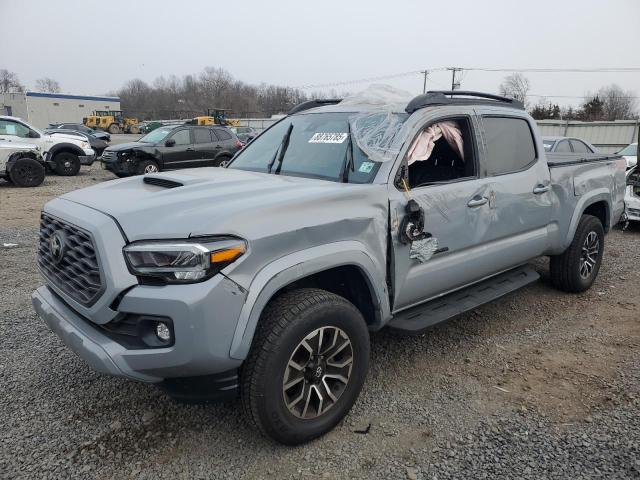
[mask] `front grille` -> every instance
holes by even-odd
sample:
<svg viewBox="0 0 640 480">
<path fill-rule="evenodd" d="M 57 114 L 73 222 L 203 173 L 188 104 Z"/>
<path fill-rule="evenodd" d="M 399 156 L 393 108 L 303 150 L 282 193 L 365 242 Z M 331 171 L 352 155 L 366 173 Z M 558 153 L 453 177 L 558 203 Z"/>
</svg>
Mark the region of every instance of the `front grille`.
<svg viewBox="0 0 640 480">
<path fill-rule="evenodd" d="M 118 152 L 105 150 L 102 154 L 102 159 L 107 160 L 111 160 L 116 158 Z"/>
<path fill-rule="evenodd" d="M 43 213 L 41 217 L 40 236 L 38 255 L 38 264 L 43 275 L 54 285 L 71 298 L 85 306 L 91 306 L 103 292 L 103 286 L 98 259 L 91 234 L 86 231 L 52 216 Z M 52 249 L 52 237 L 54 233 L 59 241 L 62 254 L 55 258 Z"/>
<path fill-rule="evenodd" d="M 627 210 L 628 214 L 635 216 L 640 216 L 640 209 L 628 208 Z"/>
</svg>

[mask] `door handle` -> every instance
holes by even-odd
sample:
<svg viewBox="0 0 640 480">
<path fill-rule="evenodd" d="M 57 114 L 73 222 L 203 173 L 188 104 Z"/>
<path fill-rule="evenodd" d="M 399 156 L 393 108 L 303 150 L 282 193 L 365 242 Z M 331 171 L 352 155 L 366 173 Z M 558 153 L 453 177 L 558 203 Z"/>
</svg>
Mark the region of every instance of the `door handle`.
<svg viewBox="0 0 640 480">
<path fill-rule="evenodd" d="M 486 197 L 474 196 L 467 204 L 467 206 L 471 208 L 478 207 L 484 205 L 489 201 Z"/>
<path fill-rule="evenodd" d="M 533 193 L 536 194 L 540 194 L 548 192 L 550 190 L 550 186 L 548 185 L 544 185 L 540 184 L 535 187 L 534 186 Z"/>
<path fill-rule="evenodd" d="M 186 150 L 187 152 L 191 152 L 196 151 L 192 148 L 187 148 Z"/>
</svg>

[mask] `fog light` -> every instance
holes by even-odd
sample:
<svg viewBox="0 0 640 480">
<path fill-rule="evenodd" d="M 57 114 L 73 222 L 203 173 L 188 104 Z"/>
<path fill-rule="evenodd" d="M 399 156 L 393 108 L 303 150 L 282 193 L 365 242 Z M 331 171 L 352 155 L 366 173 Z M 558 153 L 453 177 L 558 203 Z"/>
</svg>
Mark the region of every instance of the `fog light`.
<svg viewBox="0 0 640 480">
<path fill-rule="evenodd" d="M 169 328 L 166 324 L 162 322 L 158 322 L 156 326 L 156 334 L 158 338 L 164 342 L 169 342 L 171 339 L 171 332 Z"/>
</svg>

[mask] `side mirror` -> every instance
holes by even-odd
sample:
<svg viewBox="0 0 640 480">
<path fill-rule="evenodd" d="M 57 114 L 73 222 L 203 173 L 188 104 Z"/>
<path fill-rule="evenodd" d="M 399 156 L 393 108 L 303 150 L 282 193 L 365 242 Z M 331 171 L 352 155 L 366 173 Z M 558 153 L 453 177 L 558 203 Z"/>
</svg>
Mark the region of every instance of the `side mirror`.
<svg viewBox="0 0 640 480">
<path fill-rule="evenodd" d="M 175 144 L 176 143 L 174 139 L 169 139 L 165 141 L 165 146 L 168 147 L 173 147 Z"/>
<path fill-rule="evenodd" d="M 28 137 L 29 138 L 40 138 L 40 134 L 33 130 L 29 130 Z"/>
</svg>

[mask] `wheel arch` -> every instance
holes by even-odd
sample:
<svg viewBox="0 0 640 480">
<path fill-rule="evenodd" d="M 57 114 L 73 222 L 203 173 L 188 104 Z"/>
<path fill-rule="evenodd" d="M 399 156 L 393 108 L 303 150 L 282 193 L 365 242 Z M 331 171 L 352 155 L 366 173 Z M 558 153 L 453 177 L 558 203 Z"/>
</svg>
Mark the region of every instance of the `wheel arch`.
<svg viewBox="0 0 640 480">
<path fill-rule="evenodd" d="M 52 146 L 47 153 L 47 159 L 52 161 L 55 156 L 59 153 L 65 152 L 72 153 L 78 156 L 82 156 L 85 155 L 84 151 L 77 146 L 73 144 L 69 143 L 59 143 Z"/>
<path fill-rule="evenodd" d="M 591 194 L 580 197 L 574 211 L 566 237 L 564 241 L 564 248 L 568 247 L 571 243 L 576 231 L 581 217 L 586 214 L 594 216 L 600 220 L 606 233 L 610 230 L 611 222 L 611 209 L 610 192 L 606 189 L 599 189 L 591 192 Z"/>
<path fill-rule="evenodd" d="M 248 354 L 258 322 L 266 305 L 280 294 L 293 288 L 313 286 L 324 289 L 345 297 L 361 311 L 370 329 L 380 329 L 390 316 L 389 300 L 384 270 L 380 268 L 359 242 L 339 242 L 326 246 L 315 247 L 283 257 L 265 266 L 252 281 L 247 299 L 239 317 L 230 351 L 230 357 L 243 360 Z M 363 289 L 356 289 L 360 286 L 367 287 Z"/>
</svg>

